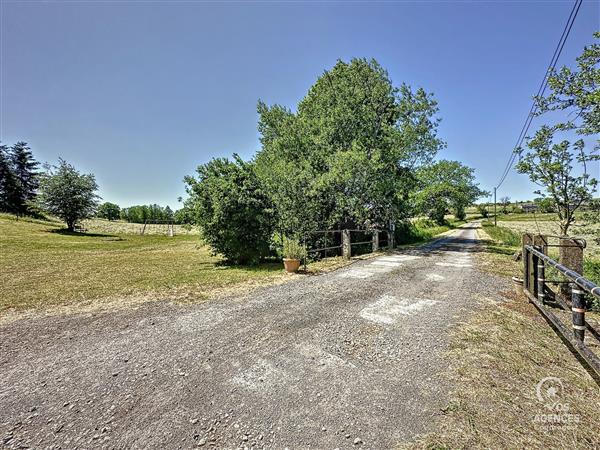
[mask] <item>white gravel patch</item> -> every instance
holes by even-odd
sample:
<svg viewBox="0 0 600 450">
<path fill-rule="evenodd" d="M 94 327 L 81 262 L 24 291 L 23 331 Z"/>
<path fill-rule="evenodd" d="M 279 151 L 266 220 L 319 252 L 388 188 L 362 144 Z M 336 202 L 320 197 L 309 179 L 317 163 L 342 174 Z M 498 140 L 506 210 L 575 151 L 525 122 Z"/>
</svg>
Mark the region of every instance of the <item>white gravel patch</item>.
<svg viewBox="0 0 600 450">
<path fill-rule="evenodd" d="M 340 278 L 353 278 L 362 279 L 367 278 L 374 275 L 374 274 L 375 273 L 364 270 L 358 269 L 352 269 L 345 272 L 343 272 L 337 275 Z"/>
<path fill-rule="evenodd" d="M 374 303 L 361 310 L 360 316 L 368 320 L 379 323 L 390 324 L 394 324 L 403 316 L 412 315 L 425 309 L 426 307 L 436 305 L 437 301 L 426 299 L 414 299 L 400 298 L 386 294 Z"/>
<path fill-rule="evenodd" d="M 436 264 L 437 266 L 448 267 L 456 267 L 461 268 L 472 267 L 472 264 L 459 263 L 445 262 L 437 262 Z"/>
<path fill-rule="evenodd" d="M 435 282 L 444 281 L 446 278 L 443 276 L 438 274 L 432 273 L 430 273 L 426 275 L 426 279 L 430 280 L 431 281 L 437 281 Z"/>
<path fill-rule="evenodd" d="M 397 267 L 401 265 L 401 263 L 400 262 L 396 262 L 384 261 L 376 260 L 372 262 L 371 265 L 381 266 L 392 267 Z"/>
</svg>

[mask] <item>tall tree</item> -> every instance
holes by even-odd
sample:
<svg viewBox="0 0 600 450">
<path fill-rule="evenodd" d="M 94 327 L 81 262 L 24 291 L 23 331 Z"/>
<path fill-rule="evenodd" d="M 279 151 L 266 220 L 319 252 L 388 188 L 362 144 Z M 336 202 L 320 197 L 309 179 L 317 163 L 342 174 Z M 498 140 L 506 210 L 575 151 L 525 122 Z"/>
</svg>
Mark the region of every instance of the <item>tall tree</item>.
<svg viewBox="0 0 600 450">
<path fill-rule="evenodd" d="M 7 147 L 6 145 L 0 145 L 0 211 L 15 213 L 18 211 L 19 200 L 17 179 L 14 173 Z"/>
<path fill-rule="evenodd" d="M 33 155 L 27 143 L 20 141 L 11 147 L 10 157 L 14 174 L 17 180 L 16 187 L 16 197 L 17 199 L 16 212 L 20 214 L 25 214 L 28 210 L 28 203 L 34 200 L 38 186 L 38 171 L 39 163 L 33 157 Z"/>
<path fill-rule="evenodd" d="M 95 214 L 99 197 L 96 193 L 98 187 L 93 174 L 82 174 L 76 170 L 74 166 L 59 158 L 59 165 L 52 168 L 48 167 L 47 173 L 41 175 L 39 193 L 37 200 L 41 208 L 65 221 L 69 231 L 73 231 L 75 226 L 79 221 L 91 217 Z"/>
<path fill-rule="evenodd" d="M 258 175 L 275 204 L 280 229 L 286 234 L 336 226 L 385 226 L 408 215 L 408 195 L 414 184 L 413 169 L 429 161 L 444 144 L 437 136 L 437 102 L 422 89 L 414 91 L 406 85 L 395 88 L 384 69 L 374 60 L 354 59 L 349 62 L 338 61 L 334 67 L 319 78 L 298 106 L 296 114 L 279 105 L 269 107 L 260 101 L 258 107 L 262 149 L 256 157 Z"/>
</svg>

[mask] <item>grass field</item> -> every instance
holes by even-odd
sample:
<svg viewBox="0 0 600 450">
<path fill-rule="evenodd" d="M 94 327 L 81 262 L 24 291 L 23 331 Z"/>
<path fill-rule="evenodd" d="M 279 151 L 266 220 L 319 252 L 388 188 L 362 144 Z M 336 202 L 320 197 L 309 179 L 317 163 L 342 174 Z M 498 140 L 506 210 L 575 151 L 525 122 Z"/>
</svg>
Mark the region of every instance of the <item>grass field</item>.
<svg viewBox="0 0 600 450">
<path fill-rule="evenodd" d="M 197 301 L 262 285 L 287 281 L 291 277 L 284 272 L 281 261 L 273 261 L 254 266 L 224 266 L 222 258 L 211 255 L 208 247 L 203 244 L 196 230 L 177 230 L 173 238 L 157 232 L 140 235 L 137 224 L 93 220 L 86 223 L 87 233 L 68 233 L 61 222 L 24 218 L 18 220 L 13 216 L 0 213 L 0 317 L 10 311 L 31 309 L 40 310 L 61 306 L 125 305 L 135 301 L 162 299 L 182 301 Z M 338 257 L 333 257 L 310 263 L 307 270 L 311 274 L 324 273 L 348 264 L 348 260 Z M 371 254 L 353 259 L 375 256 Z"/>
<path fill-rule="evenodd" d="M 42 308 L 51 306 L 85 302 L 94 299 L 145 294 L 152 292 L 165 297 L 182 297 L 207 298 L 216 290 L 247 284 L 273 280 L 283 275 L 281 263 L 275 262 L 254 267 L 229 267 L 220 265 L 222 259 L 210 255 L 209 249 L 194 235 L 178 235 L 171 237 L 160 235 L 112 234 L 69 234 L 64 231 L 62 224 L 37 220 L 16 220 L 11 216 L 0 214 L 0 312 L 10 309 Z M 185 285 L 185 291 L 177 290 Z"/>
<path fill-rule="evenodd" d="M 83 226 L 89 233 L 114 234 L 141 234 L 143 227 L 145 235 L 161 235 L 166 236 L 168 232 L 166 224 L 146 224 L 145 229 L 143 224 L 131 223 L 120 221 L 110 221 L 103 219 L 94 218 L 83 221 Z M 198 235 L 199 233 L 197 229 L 193 227 L 188 227 L 180 225 L 173 225 L 174 235 Z"/>
</svg>

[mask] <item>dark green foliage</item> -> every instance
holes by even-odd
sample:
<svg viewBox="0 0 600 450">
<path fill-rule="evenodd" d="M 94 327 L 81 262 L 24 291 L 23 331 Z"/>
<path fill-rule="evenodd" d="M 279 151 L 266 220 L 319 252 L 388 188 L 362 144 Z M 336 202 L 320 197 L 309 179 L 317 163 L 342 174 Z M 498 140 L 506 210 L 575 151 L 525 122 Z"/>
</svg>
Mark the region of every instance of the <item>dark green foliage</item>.
<svg viewBox="0 0 600 450">
<path fill-rule="evenodd" d="M 239 264 L 256 263 L 261 259 L 269 255 L 269 246 L 274 227 L 272 205 L 255 173 L 253 164 L 243 161 L 237 154 L 232 161 L 222 158 L 215 159 L 197 168 L 197 178 L 189 176 L 185 178 L 189 198 L 186 203 L 192 212 L 194 223 L 201 227 L 203 237 L 215 253 L 223 254 L 230 262 Z"/>
<path fill-rule="evenodd" d="M 395 241 L 397 245 L 411 244 L 424 242 L 432 239 L 436 236 L 455 227 L 449 223 L 442 225 L 437 224 L 435 221 L 428 219 L 420 219 L 415 221 L 404 221 L 397 224 L 395 230 Z"/>
<path fill-rule="evenodd" d="M 35 210 L 33 203 L 38 185 L 38 180 L 39 174 L 37 170 L 39 163 L 35 161 L 29 147 L 25 142 L 18 142 L 9 149 L 6 145 L 0 146 L 0 211 L 10 212 L 19 215 L 31 214 Z"/>
<path fill-rule="evenodd" d="M 17 180 L 12 167 L 8 152 L 8 147 L 2 144 L 0 147 L 0 211 L 15 213 L 17 212 L 19 203 Z"/>
<path fill-rule="evenodd" d="M 438 120 L 434 117 L 438 110 L 436 101 L 422 89 L 414 91 L 405 85 L 395 89 L 384 69 L 375 60 L 353 59 L 348 63 L 341 61 L 319 78 L 298 106 L 296 114 L 279 105 L 268 106 L 259 101 L 258 110 L 262 149 L 257 156 L 257 173 L 275 206 L 279 229 L 287 234 L 325 228 L 352 227 L 388 227 L 390 222 L 401 220 L 409 215 L 409 194 L 415 183 L 413 169 L 429 162 L 444 143 L 436 137 Z"/>
<path fill-rule="evenodd" d="M 21 215 L 28 213 L 28 203 L 34 201 L 38 184 L 38 174 L 37 170 L 39 166 L 38 162 L 34 160 L 32 153 L 25 142 L 17 142 L 11 149 L 10 157 L 13 171 L 17 181 L 16 188 L 17 188 L 16 195 L 18 202 L 16 206 L 16 213 Z"/>
<path fill-rule="evenodd" d="M 170 207 L 162 207 L 156 204 L 149 205 L 137 205 L 121 209 L 120 216 L 121 219 L 132 223 L 156 223 L 174 221 L 173 213 Z"/>
<path fill-rule="evenodd" d="M 47 173 L 42 175 L 40 179 L 39 193 L 37 199 L 41 208 L 49 213 L 58 217 L 65 221 L 69 231 L 73 231 L 75 226 L 80 220 L 91 217 L 95 214 L 99 197 L 96 193 L 98 187 L 93 174 L 81 174 L 70 164 L 59 158 L 59 165 L 48 169 Z"/>
<path fill-rule="evenodd" d="M 120 214 L 121 210 L 118 205 L 110 202 L 103 202 L 98 208 L 97 213 L 97 217 L 102 218 L 109 220 L 116 220 L 120 218 Z"/>
</svg>

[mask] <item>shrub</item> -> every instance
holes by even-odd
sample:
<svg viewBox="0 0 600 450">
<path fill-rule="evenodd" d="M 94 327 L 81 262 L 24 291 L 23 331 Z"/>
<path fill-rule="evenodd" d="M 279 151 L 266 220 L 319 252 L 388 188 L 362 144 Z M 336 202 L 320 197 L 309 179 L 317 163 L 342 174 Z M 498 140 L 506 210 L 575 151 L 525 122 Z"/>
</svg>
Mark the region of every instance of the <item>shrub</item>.
<svg viewBox="0 0 600 450">
<path fill-rule="evenodd" d="M 254 165 L 243 161 L 238 155 L 234 155 L 234 161 L 222 158 L 215 159 L 197 168 L 198 178 L 187 176 L 185 180 L 190 197 L 186 203 L 190 208 L 193 222 L 201 228 L 203 238 L 212 249 L 214 254 L 220 253 L 231 262 L 238 264 L 256 263 L 270 253 L 269 241 L 274 228 L 273 212 L 271 203 L 254 172 Z"/>
<path fill-rule="evenodd" d="M 283 254 L 284 258 L 293 259 L 300 259 L 300 260 L 304 258 L 306 254 L 305 248 L 296 240 L 287 238 L 284 238 L 283 245 Z"/>
</svg>

